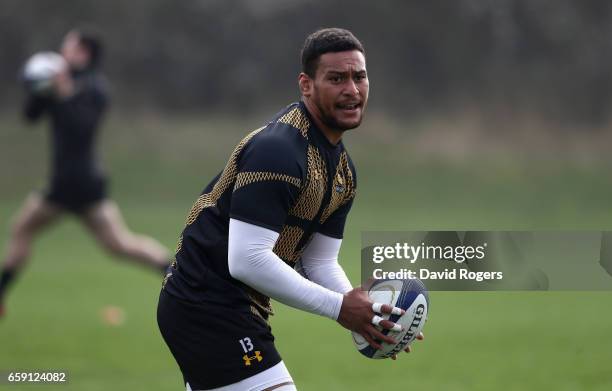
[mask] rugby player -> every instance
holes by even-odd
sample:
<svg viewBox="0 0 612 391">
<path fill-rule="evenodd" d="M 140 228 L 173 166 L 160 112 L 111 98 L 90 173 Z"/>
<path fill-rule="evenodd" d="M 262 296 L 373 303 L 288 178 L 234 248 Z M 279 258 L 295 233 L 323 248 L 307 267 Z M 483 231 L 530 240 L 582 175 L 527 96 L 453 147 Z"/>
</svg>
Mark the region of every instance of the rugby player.
<svg viewBox="0 0 612 391">
<path fill-rule="evenodd" d="M 101 169 L 95 152 L 96 136 L 100 122 L 106 110 L 108 100 L 103 79 L 98 70 L 102 55 L 102 42 L 95 33 L 85 31 L 73 30 L 66 35 L 61 46 L 61 53 L 68 66 L 54 78 L 52 93 L 43 95 L 30 91 L 27 95 L 24 111 L 26 119 L 33 122 L 45 117 L 49 118 L 51 125 L 52 155 L 51 178 L 45 193 L 35 192 L 29 195 L 14 219 L 0 277 L 0 316 L 4 313 L 3 298 L 7 288 L 27 261 L 34 237 L 68 211 L 77 216 L 95 237 L 101 245 L 115 255 L 141 263 L 164 273 L 170 261 L 170 255 L 166 248 L 151 238 L 132 233 L 126 226 L 116 204 L 108 199 L 105 173 Z"/>
<path fill-rule="evenodd" d="M 379 348 L 380 341 L 394 342 L 376 328 L 374 324 L 390 329 L 401 327 L 377 315 L 401 310 L 385 305 L 380 308 L 372 303 L 361 288 L 353 289 L 337 259 L 346 220 L 356 192 L 356 175 L 354 166 L 342 142 L 344 132 L 359 126 L 367 104 L 369 87 L 363 47 L 350 31 L 332 28 L 316 31 L 306 39 L 302 52 L 302 69 L 298 81 L 302 100 L 283 109 L 265 126 L 251 132 L 235 148 L 224 169 L 204 190 L 191 209 L 178 244 L 175 260 L 164 280 L 158 306 L 158 322 L 161 333 L 182 372 L 187 390 L 296 390 L 293 380 L 275 347 L 268 319 L 273 313 L 270 298 L 296 308 L 333 319 L 346 328 L 361 333 L 373 347 Z"/>
</svg>

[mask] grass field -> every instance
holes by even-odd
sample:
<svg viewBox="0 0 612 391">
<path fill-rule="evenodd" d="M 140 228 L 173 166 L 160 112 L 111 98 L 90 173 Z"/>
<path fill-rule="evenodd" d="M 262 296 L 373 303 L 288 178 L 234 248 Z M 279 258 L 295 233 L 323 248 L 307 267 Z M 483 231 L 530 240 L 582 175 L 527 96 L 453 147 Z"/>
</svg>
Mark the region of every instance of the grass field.
<svg viewBox="0 0 612 391">
<path fill-rule="evenodd" d="M 431 292 L 431 315 L 425 329 L 426 341 L 414 345 L 414 352 L 395 362 L 368 360 L 355 351 L 348 332 L 328 320 L 276 304 L 277 315 L 271 321 L 277 344 L 300 390 L 371 390 L 388 389 L 463 390 L 612 390 L 612 336 L 611 292 Z M 471 157 L 445 159 L 443 154 L 427 156 L 409 142 L 420 134 L 398 128 L 378 136 L 379 124 L 373 121 L 346 139 L 359 173 L 358 198 L 349 221 L 341 261 L 355 284 L 359 278 L 360 231 L 367 230 L 493 229 L 612 229 L 610 164 L 603 158 L 585 161 L 561 154 L 543 159 L 537 154 L 491 153 L 484 147 L 474 146 Z M 101 250 L 70 215 L 37 241 L 32 262 L 9 296 L 7 317 L 0 321 L 0 371 L 56 369 L 68 370 L 70 379 L 67 385 L 42 387 L 46 390 L 181 390 L 181 376 L 156 327 L 155 310 L 161 279 L 150 272 L 118 262 Z M 257 125 L 253 122 L 214 120 L 114 120 L 108 124 L 102 139 L 106 164 L 113 177 L 113 193 L 133 230 L 149 234 L 173 249 L 190 205 L 211 176 L 223 166 L 227 155 L 243 133 Z M 9 117 L 3 119 L 0 137 L 0 237 L 8 235 L 8 220 L 27 192 L 43 183 L 47 136 L 42 131 L 27 131 Z M 115 327 L 102 323 L 99 310 L 110 304 L 125 309 L 125 324 Z M 0 389 L 25 390 L 41 386 L 0 385 Z"/>
</svg>

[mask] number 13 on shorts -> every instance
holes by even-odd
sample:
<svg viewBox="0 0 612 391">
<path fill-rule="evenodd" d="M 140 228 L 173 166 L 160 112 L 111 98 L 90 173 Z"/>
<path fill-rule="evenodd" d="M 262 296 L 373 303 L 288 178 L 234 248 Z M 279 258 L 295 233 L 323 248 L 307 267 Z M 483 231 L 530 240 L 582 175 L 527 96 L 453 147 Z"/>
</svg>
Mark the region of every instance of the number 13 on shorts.
<svg viewBox="0 0 612 391">
<path fill-rule="evenodd" d="M 238 340 L 244 352 L 247 353 L 251 351 L 253 351 L 254 347 L 250 338 L 248 337 L 246 337 Z"/>
</svg>

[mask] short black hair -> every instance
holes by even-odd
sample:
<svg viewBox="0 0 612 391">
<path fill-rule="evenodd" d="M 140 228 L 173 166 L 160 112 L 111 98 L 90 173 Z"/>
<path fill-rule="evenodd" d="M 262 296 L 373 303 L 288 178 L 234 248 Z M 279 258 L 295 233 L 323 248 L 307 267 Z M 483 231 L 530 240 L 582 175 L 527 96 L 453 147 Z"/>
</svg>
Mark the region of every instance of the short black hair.
<svg viewBox="0 0 612 391">
<path fill-rule="evenodd" d="M 313 79 L 315 77 L 319 59 L 321 55 L 331 52 L 337 52 L 357 50 L 365 54 L 364 48 L 361 42 L 348 30 L 340 28 L 325 28 L 316 31 L 307 37 L 301 52 L 302 73 L 303 72 Z"/>
<path fill-rule="evenodd" d="M 99 32 L 92 27 L 88 26 L 89 27 L 80 27 L 73 30 L 78 36 L 80 45 L 84 47 L 88 51 L 89 55 L 89 68 L 95 68 L 99 67 L 103 57 L 104 48 L 101 36 Z"/>
</svg>

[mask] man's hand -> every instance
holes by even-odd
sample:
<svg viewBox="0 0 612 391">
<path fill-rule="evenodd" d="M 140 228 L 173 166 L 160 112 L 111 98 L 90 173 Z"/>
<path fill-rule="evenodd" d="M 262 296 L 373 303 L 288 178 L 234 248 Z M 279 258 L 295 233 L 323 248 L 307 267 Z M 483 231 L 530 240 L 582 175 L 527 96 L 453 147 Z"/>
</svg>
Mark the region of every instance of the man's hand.
<svg viewBox="0 0 612 391">
<path fill-rule="evenodd" d="M 418 340 L 424 340 L 424 336 L 422 332 L 415 338 Z M 406 353 L 410 353 L 411 352 L 411 348 L 409 344 L 404 350 Z M 397 355 L 394 354 L 391 358 L 392 360 L 396 360 L 397 359 Z"/>
<path fill-rule="evenodd" d="M 373 304 L 366 293 L 359 286 L 344 295 L 341 310 L 337 321 L 344 327 L 363 336 L 370 345 L 376 349 L 381 349 L 381 344 L 377 341 L 383 341 L 391 344 L 395 342 L 391 336 L 386 336 L 374 326 L 373 321 L 377 321 L 378 325 L 386 329 L 390 329 L 399 328 L 400 326 L 388 320 L 382 320 L 376 319 L 377 315 L 372 308 Z M 402 314 L 406 311 L 384 304 L 380 308 L 380 313 L 385 314 L 395 313 L 399 312 Z"/>
</svg>

